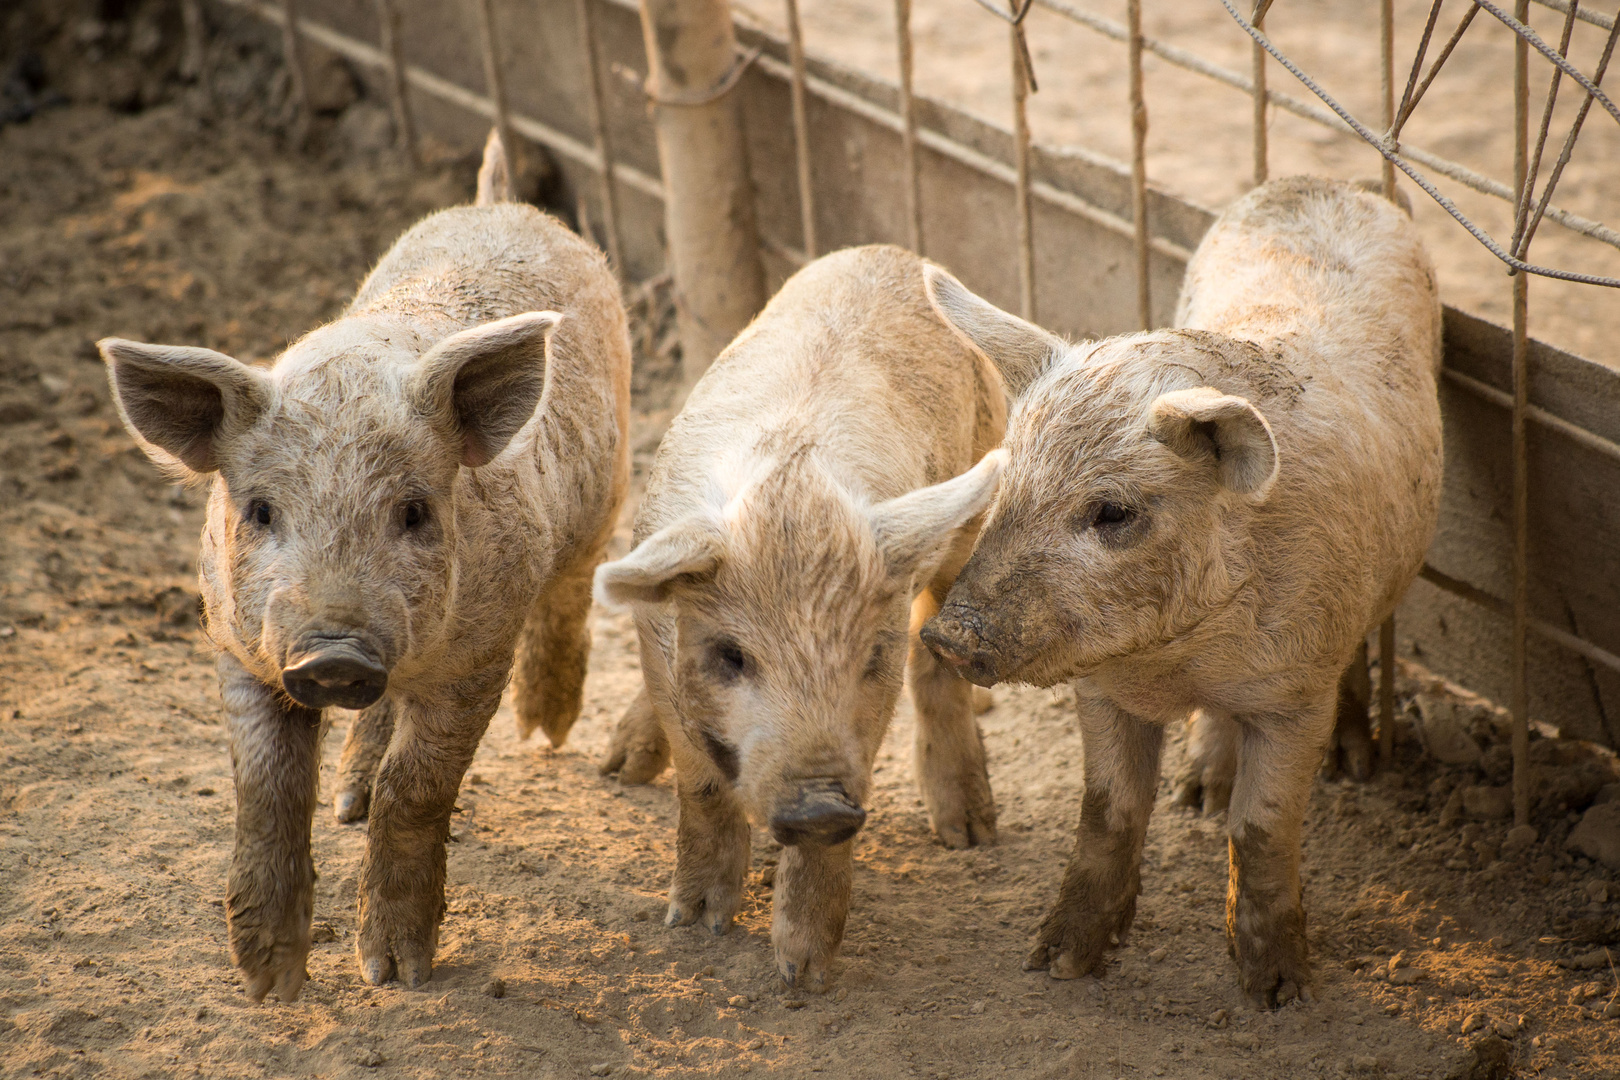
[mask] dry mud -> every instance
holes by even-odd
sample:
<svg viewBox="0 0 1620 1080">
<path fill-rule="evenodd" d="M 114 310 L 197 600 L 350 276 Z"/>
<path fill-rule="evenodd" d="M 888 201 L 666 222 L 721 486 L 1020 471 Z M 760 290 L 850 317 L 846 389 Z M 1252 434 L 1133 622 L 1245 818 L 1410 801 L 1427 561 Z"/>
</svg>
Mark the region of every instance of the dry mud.
<svg viewBox="0 0 1620 1080">
<path fill-rule="evenodd" d="M 0 1075 L 69 1077 L 802 1076 L 815 1072 L 856 1077 L 1600 1077 L 1620 1073 L 1620 1021 L 1601 1016 L 1617 991 L 1613 968 L 1570 969 L 1616 938 L 1620 880 L 1561 845 L 1592 786 L 1544 794 L 1536 821 L 1543 841 L 1508 859 L 1497 858 L 1504 822 L 1459 823 L 1445 809 L 1458 785 L 1501 782 L 1499 745 L 1480 769 L 1444 768 L 1425 757 L 1403 723 L 1395 766 L 1370 784 L 1318 783 L 1305 830 L 1306 899 L 1317 974 L 1315 1002 L 1256 1013 L 1241 998 L 1223 934 L 1226 851 L 1219 824 L 1169 806 L 1167 783 L 1148 838 L 1138 922 L 1104 978 L 1059 982 L 1019 969 L 1039 918 L 1055 894 L 1079 808 L 1081 747 L 1069 693 L 1002 688 L 983 721 L 1002 827 L 995 847 L 956 853 L 934 843 L 910 774 L 911 713 L 904 702 L 881 757 L 869 822 L 858 841 L 853 916 L 832 993 L 786 993 L 774 975 L 767 931 L 774 855 L 761 835 L 740 923 L 725 937 L 661 926 L 675 809 L 669 778 L 635 790 L 598 777 L 594 764 L 639 680 L 628 620 L 599 613 L 584 715 L 562 751 L 519 741 L 504 708 L 472 765 L 453 822 L 447 913 L 436 976 L 420 991 L 363 985 L 354 959 L 355 885 L 365 826 L 335 825 L 329 800 L 341 729 L 330 736 L 315 831 L 317 939 L 304 996 L 293 1004 L 247 1002 L 228 960 L 222 902 L 234 800 L 210 656 L 196 622 L 195 557 L 202 498 L 163 482 L 119 427 L 92 342 L 105 334 L 196 343 L 261 358 L 338 310 L 370 264 L 415 217 L 470 193 L 471 161 L 444 161 L 413 177 L 365 145 L 367 102 L 332 120 L 315 153 L 294 154 L 259 124 L 227 119 L 184 94 L 130 115 L 76 104 L 0 129 Z M 667 411 L 667 305 L 645 303 L 638 322 L 637 465 L 644 467 Z M 1613 779 L 1607 757 L 1546 739 L 1540 759 L 1578 758 L 1570 775 Z M 1401 680 L 1402 706 L 1425 684 L 1414 668 Z"/>
</svg>

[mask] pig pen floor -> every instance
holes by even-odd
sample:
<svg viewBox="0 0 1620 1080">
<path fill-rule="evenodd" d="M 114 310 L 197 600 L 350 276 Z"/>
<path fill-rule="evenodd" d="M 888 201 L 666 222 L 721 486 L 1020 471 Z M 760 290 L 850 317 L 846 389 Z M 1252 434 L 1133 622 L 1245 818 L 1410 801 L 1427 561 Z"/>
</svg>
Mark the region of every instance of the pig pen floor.
<svg viewBox="0 0 1620 1080">
<path fill-rule="evenodd" d="M 1614 973 L 1561 967 L 1614 934 L 1615 876 L 1564 854 L 1562 815 L 1520 859 L 1484 864 L 1506 825 L 1440 826 L 1440 810 L 1466 773 L 1440 768 L 1403 742 L 1396 768 L 1369 785 L 1317 784 L 1304 851 L 1317 1000 L 1266 1014 L 1244 1007 L 1222 933 L 1226 853 L 1219 826 L 1169 806 L 1167 783 L 1149 835 L 1137 927 L 1104 978 L 1059 982 L 1019 969 L 1040 916 L 1055 894 L 1078 810 L 1081 748 L 1068 693 L 1001 688 L 983 721 L 1002 823 L 995 847 L 956 853 L 934 844 L 909 772 L 910 707 L 903 704 L 881 758 L 870 822 L 860 837 L 852 918 L 832 993 L 785 993 L 773 972 L 768 935 L 771 851 L 759 844 L 741 923 L 723 939 L 659 923 L 673 856 L 671 782 L 630 790 L 598 777 L 594 764 L 639 680 L 628 620 L 599 614 L 585 712 L 564 750 L 519 741 L 503 708 L 471 768 L 453 821 L 448 900 L 437 973 L 421 991 L 363 985 L 353 955 L 355 883 L 365 828 L 333 823 L 330 782 L 342 731 L 329 738 L 314 840 L 319 872 L 310 983 L 296 1004 L 247 1002 L 227 958 L 222 900 L 234 801 L 210 658 L 195 623 L 195 555 L 201 497 L 162 482 L 119 427 L 92 342 L 104 334 L 200 343 L 259 358 L 338 309 L 369 265 L 416 216 L 470 192 L 472 162 L 453 160 L 412 176 L 340 135 L 306 157 L 184 101 L 127 116 L 75 105 L 0 130 L 0 872 L 0 1073 L 9 1076 L 584 1076 L 1122 1077 L 1596 1077 L 1620 1072 L 1620 1021 L 1601 1019 Z M 637 460 L 644 467 L 667 415 L 667 324 L 639 324 Z"/>
</svg>

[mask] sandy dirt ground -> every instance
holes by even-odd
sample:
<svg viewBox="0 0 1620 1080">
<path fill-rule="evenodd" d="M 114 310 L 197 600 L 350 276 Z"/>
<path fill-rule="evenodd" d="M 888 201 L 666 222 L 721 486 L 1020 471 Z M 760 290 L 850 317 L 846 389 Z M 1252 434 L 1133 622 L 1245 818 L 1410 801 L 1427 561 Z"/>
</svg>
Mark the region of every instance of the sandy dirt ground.
<svg viewBox="0 0 1620 1080">
<path fill-rule="evenodd" d="M 1468 704 L 1485 755 L 1476 766 L 1441 766 L 1421 751 L 1411 717 L 1459 700 L 1412 668 L 1403 674 L 1396 764 L 1370 784 L 1318 783 L 1306 827 L 1305 874 L 1317 1000 L 1266 1014 L 1244 1004 L 1223 935 L 1226 851 L 1220 824 L 1170 806 L 1168 779 L 1149 834 L 1136 928 L 1103 978 L 1058 982 L 1019 967 L 1057 886 L 1079 810 L 1081 747 L 1069 692 L 1002 688 L 982 719 L 1002 824 L 995 847 L 956 853 L 934 843 L 910 773 L 911 713 L 903 703 L 881 757 L 869 823 L 858 839 L 853 913 L 832 993 L 787 993 L 774 975 L 767 929 L 775 854 L 761 833 L 740 924 L 725 938 L 660 925 L 674 852 L 671 781 L 623 790 L 594 767 L 639 678 L 627 619 L 599 613 L 584 715 L 562 751 L 520 741 L 504 708 L 471 767 L 453 821 L 447 911 L 436 975 L 421 991 L 364 985 L 354 957 L 355 885 L 366 826 L 333 822 L 330 784 L 346 713 L 329 739 L 314 841 L 318 872 L 311 980 L 298 1003 L 249 1003 L 228 960 L 222 902 L 235 805 L 212 665 L 194 613 L 199 494 L 165 484 L 119 427 L 92 342 L 106 334 L 201 344 L 260 359 L 340 309 L 367 267 L 414 218 L 470 193 L 473 162 L 448 159 L 413 177 L 376 149 L 378 106 L 360 100 L 326 118 L 310 153 L 289 152 L 270 123 L 225 85 L 211 107 L 187 90 L 130 108 L 75 103 L 0 129 L 0 1076 L 86 1077 L 739 1076 L 1193 1078 L 1610 1076 L 1620 1069 L 1620 987 L 1602 947 L 1620 939 L 1620 876 L 1565 849 L 1576 816 L 1616 774 L 1611 755 L 1549 738 L 1536 741 L 1538 843 L 1504 856 L 1505 821 L 1468 819 L 1462 792 L 1506 781 L 1499 713 Z M 668 307 L 656 295 L 637 302 L 637 465 L 644 469 L 668 408 Z M 233 66 L 247 81 L 268 62 L 244 55 Z"/>
</svg>

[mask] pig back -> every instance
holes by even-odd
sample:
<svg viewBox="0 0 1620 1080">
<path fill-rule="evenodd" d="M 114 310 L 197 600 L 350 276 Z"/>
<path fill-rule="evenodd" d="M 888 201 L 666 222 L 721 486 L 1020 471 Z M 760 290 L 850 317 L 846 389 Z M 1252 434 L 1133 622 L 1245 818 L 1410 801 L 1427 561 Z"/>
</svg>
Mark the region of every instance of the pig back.
<svg viewBox="0 0 1620 1080">
<path fill-rule="evenodd" d="M 1264 185 L 1233 205 L 1213 226 L 1190 263 L 1178 316 L 1182 326 L 1213 331 L 1259 346 L 1229 391 L 1247 394 L 1268 418 L 1279 448 L 1277 487 L 1254 515 L 1253 548 L 1273 619 L 1327 619 L 1350 641 L 1387 614 L 1420 568 L 1438 517 L 1442 453 L 1436 380 L 1440 356 L 1440 305 L 1432 265 L 1411 222 L 1396 205 L 1349 184 L 1312 178 L 1293 178 Z"/>
<path fill-rule="evenodd" d="M 922 258 L 895 246 L 873 245 L 838 251 L 813 262 L 791 277 L 756 318 L 712 364 L 695 386 L 659 448 L 636 523 L 637 542 L 677 518 L 700 509 L 721 459 L 768 455 L 792 444 L 809 449 L 850 486 L 852 493 L 874 502 L 951 478 L 966 470 L 1003 439 L 1007 408 L 1000 378 L 991 364 L 969 348 L 934 314 L 925 291 Z"/>
</svg>

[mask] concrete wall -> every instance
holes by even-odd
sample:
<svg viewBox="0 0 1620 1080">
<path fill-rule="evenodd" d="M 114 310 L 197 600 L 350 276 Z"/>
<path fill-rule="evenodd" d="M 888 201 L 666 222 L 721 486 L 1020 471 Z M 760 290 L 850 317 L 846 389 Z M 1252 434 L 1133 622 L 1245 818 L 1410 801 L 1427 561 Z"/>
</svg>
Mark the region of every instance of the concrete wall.
<svg viewBox="0 0 1620 1080">
<path fill-rule="evenodd" d="M 1620 463 L 1533 423 L 1530 438 L 1532 613 L 1610 651 L 1620 651 Z M 1039 147 L 1035 173 L 1047 195 L 1035 201 L 1038 315 L 1046 326 L 1074 337 L 1134 330 L 1135 296 L 1131 242 L 1119 227 L 1130 215 L 1128 176 L 1119 166 L 1078 150 Z M 920 163 L 927 253 L 993 301 L 1015 309 L 1018 291 L 1010 134 L 936 102 L 920 101 L 920 122 L 928 136 Z M 897 89 L 822 58 L 811 58 L 810 122 L 821 247 L 905 240 L 901 140 L 894 122 Z M 1442 388 L 1447 447 L 1446 501 L 1430 562 L 1442 572 L 1501 598 L 1510 595 L 1511 483 L 1508 412 L 1449 381 Z M 511 109 L 590 145 L 585 72 L 572 0 L 494 0 Z M 743 80 L 752 170 L 768 266 L 776 282 L 791 272 L 801 239 L 784 42 L 745 29 L 739 38 L 764 54 Z M 1419 581 L 1397 616 L 1399 651 L 1486 695 L 1505 702 L 1509 685 L 1509 634 L 1504 617 Z M 1530 685 L 1532 716 L 1574 735 L 1620 747 L 1620 676 L 1532 635 Z M 610 125 L 619 159 L 656 178 L 658 157 L 640 81 L 646 70 L 637 10 L 628 0 L 589 0 L 596 4 Z M 471 2 L 398 0 L 408 62 L 480 94 L 484 85 L 478 27 Z M 1530 402 L 1610 439 L 1620 441 L 1620 373 L 1537 344 Z M 1213 215 L 1159 191 L 1150 195 L 1155 318 L 1169 322 L 1185 259 Z M 1511 390 L 1508 331 L 1448 308 L 1446 366 L 1500 390 Z M 658 197 L 620 185 L 622 229 L 630 277 L 643 278 L 663 268 L 662 207 Z M 454 147 L 474 150 L 488 131 L 487 119 L 412 89 L 422 131 Z M 378 42 L 373 0 L 327 0 L 304 6 L 309 18 L 362 42 Z M 555 154 L 560 203 L 571 210 L 582 196 L 600 230 L 594 173 L 563 154 Z M 263 13 L 271 7 L 251 0 L 222 0 Z M 359 71 L 381 97 L 380 72 Z"/>
</svg>

